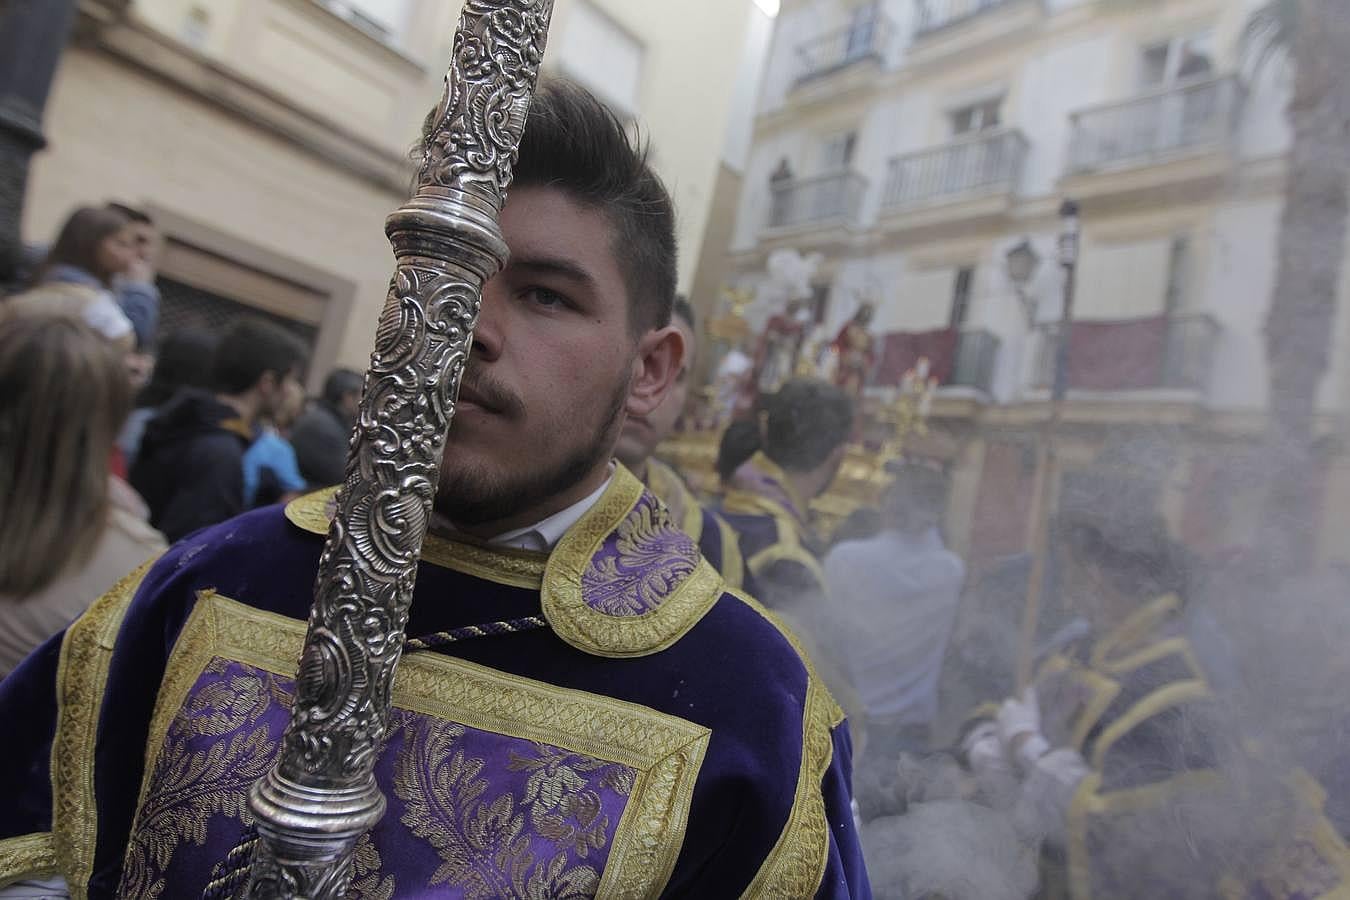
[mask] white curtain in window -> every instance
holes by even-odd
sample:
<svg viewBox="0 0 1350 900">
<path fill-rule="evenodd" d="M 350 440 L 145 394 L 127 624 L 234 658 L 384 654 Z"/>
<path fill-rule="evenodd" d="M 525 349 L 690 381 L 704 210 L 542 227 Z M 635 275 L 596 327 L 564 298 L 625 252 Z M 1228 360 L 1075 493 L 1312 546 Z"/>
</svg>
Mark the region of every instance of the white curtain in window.
<svg viewBox="0 0 1350 900">
<path fill-rule="evenodd" d="M 1168 264 L 1172 242 L 1168 237 L 1144 241 L 1086 245 L 1082 250 L 1075 301 L 1074 319 L 1091 320 L 1109 320 L 1143 318 L 1162 314 L 1165 308 L 1168 286 Z"/>
</svg>

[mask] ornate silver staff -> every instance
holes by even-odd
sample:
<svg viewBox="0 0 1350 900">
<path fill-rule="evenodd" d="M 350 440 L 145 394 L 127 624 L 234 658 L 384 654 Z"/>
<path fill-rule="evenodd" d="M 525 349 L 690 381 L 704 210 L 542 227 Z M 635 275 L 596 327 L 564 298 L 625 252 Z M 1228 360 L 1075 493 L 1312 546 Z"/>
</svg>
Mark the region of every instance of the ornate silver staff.
<svg viewBox="0 0 1350 900">
<path fill-rule="evenodd" d="M 503 266 L 508 254 L 498 223 L 544 51 L 553 0 L 465 0 L 442 101 L 434 113 L 413 198 L 388 218 L 386 230 L 396 255 L 396 270 L 379 323 L 336 515 L 320 560 L 309 626 L 297 676 L 294 708 L 276 766 L 254 786 L 249 802 L 259 835 L 245 896 L 256 898 L 340 898 L 347 892 L 355 843 L 383 815 L 385 804 L 372 772 L 386 733 L 394 672 L 401 653 L 418 561 L 437 484 L 441 458 L 480 305 L 482 284 Z"/>
</svg>

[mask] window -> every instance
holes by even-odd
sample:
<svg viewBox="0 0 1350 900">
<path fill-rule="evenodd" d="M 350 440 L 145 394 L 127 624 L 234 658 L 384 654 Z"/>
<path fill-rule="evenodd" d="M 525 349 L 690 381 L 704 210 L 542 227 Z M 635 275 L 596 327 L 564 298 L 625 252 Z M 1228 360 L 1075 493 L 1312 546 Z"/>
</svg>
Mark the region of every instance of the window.
<svg viewBox="0 0 1350 900">
<path fill-rule="evenodd" d="M 971 266 L 963 266 L 957 269 L 953 285 L 953 290 L 950 320 L 949 324 L 952 329 L 961 329 L 967 321 L 971 299 L 975 269 Z"/>
<path fill-rule="evenodd" d="M 1172 241 L 1169 253 L 1164 310 L 1167 314 L 1175 314 L 1186 306 L 1186 295 L 1190 258 L 1190 250 L 1189 239 L 1185 236 L 1178 236 Z"/>
<path fill-rule="evenodd" d="M 200 50 L 206 43 L 210 29 L 210 16 L 208 12 L 202 5 L 198 4 L 191 7 L 185 16 L 180 29 L 180 36 L 183 42 L 194 49 Z"/>
<path fill-rule="evenodd" d="M 358 28 L 385 43 L 397 44 L 407 31 L 414 0 L 320 0 L 323 6 Z"/>
<path fill-rule="evenodd" d="M 1146 46 L 1141 50 L 1140 65 L 1140 83 L 1145 88 L 1163 87 L 1179 82 L 1205 78 L 1213 75 L 1215 70 L 1212 35 L 1205 33 L 1184 37 L 1177 37 Z"/>
<path fill-rule="evenodd" d="M 808 307 L 812 314 L 814 323 L 818 325 L 826 321 L 829 308 L 830 290 L 829 284 L 817 282 L 811 285 L 812 294 L 808 302 Z"/>
<path fill-rule="evenodd" d="M 872 52 L 878 20 L 878 11 L 875 2 L 855 7 L 850 13 L 848 25 L 846 29 L 845 61 L 850 62 L 860 59 Z"/>
<path fill-rule="evenodd" d="M 591 3 L 581 0 L 573 6 L 560 41 L 558 56 L 560 67 L 570 76 L 595 93 L 622 115 L 635 116 L 638 112 L 641 81 L 645 50 L 641 42 L 611 18 Z"/>
<path fill-rule="evenodd" d="M 1000 96 L 954 109 L 949 113 L 953 137 L 975 133 L 996 128 L 1001 124 L 1001 106 L 1003 98 Z"/>
<path fill-rule="evenodd" d="M 853 160 L 857 141 L 857 134 L 855 130 L 830 136 L 822 141 L 820 151 L 820 173 L 834 173 L 848 170 Z"/>
</svg>

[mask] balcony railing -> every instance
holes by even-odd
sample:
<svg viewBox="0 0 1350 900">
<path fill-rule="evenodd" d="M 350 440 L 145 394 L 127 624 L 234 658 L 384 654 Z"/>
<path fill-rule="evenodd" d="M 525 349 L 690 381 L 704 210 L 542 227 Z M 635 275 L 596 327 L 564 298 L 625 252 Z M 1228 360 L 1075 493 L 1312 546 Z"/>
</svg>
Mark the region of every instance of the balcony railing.
<svg viewBox="0 0 1350 900">
<path fill-rule="evenodd" d="M 1122 164 L 1150 162 L 1161 157 L 1225 145 L 1233 135 L 1242 98 L 1242 88 L 1236 77 L 1226 76 L 1158 90 L 1126 101 L 1077 112 L 1070 115 L 1071 137 L 1069 166 L 1071 173 L 1081 173 Z"/>
<path fill-rule="evenodd" d="M 795 180 L 773 185 L 768 223 L 768 228 L 788 228 L 832 222 L 856 222 L 867 187 L 867 179 L 855 172 L 842 172 L 807 179 Z"/>
<path fill-rule="evenodd" d="M 1208 383 L 1219 326 L 1211 316 L 1197 315 L 1166 316 L 1107 322 L 1074 322 L 1071 327 L 1067 371 L 1067 386 L 1071 389 L 1110 391 L 1165 389 L 1203 391 Z M 1053 385 L 1060 328 L 1059 323 L 1039 326 L 1039 347 L 1033 379 L 1035 387 L 1049 388 Z"/>
<path fill-rule="evenodd" d="M 1016 129 L 999 129 L 962 138 L 947 144 L 891 159 L 882 201 L 883 210 L 889 212 L 959 197 L 970 193 L 1011 192 L 1016 189 L 1028 147 L 1026 138 Z"/>
<path fill-rule="evenodd" d="M 951 27 L 999 8 L 1010 5 L 1019 0 L 915 0 L 916 16 L 915 37 L 920 38 L 937 31 Z"/>
<path fill-rule="evenodd" d="M 986 394 L 991 394 L 994 374 L 1001 342 L 998 337 L 985 330 L 961 331 L 958 339 L 955 360 L 949 385 L 974 388 Z"/>
<path fill-rule="evenodd" d="M 892 23 L 879 13 L 875 13 L 872 19 L 820 36 L 797 47 L 798 65 L 795 82 L 799 85 L 868 60 L 883 61 L 893 29 Z"/>
</svg>

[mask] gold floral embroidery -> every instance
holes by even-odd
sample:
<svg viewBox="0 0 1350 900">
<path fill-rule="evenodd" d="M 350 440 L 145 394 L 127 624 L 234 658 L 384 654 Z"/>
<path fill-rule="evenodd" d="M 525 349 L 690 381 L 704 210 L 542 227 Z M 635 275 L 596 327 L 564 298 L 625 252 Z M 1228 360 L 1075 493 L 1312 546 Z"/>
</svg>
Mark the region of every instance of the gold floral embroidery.
<svg viewBox="0 0 1350 900">
<path fill-rule="evenodd" d="M 675 528 L 665 507 L 649 498 L 638 502 L 619 524 L 614 533 L 591 558 L 582 580 L 582 590 L 586 604 L 607 615 L 628 617 L 642 615 L 659 607 L 695 567 L 699 557 L 692 539 Z"/>
<path fill-rule="evenodd" d="M 524 756 L 511 752 L 508 769 L 532 772 L 525 789 L 525 802 L 529 805 L 531 822 L 537 832 L 557 844 L 569 844 L 582 859 L 605 846 L 608 821 L 601 808 L 599 796 L 589 788 L 581 774 L 601 770 L 599 785 L 625 797 L 630 796 L 635 782 L 633 770 L 603 761 L 567 752 L 545 745 L 537 745 L 539 756 Z"/>
<path fill-rule="evenodd" d="M 714 568 L 701 559 L 686 573 L 666 573 L 667 596 L 657 608 L 642 615 L 614 616 L 590 608 L 583 600 L 582 578 L 602 544 L 620 527 L 643 495 L 644 487 L 629 471 L 619 464 L 610 485 L 595 506 L 566 534 L 550 556 L 454 542 L 428 535 L 422 549 L 422 558 L 428 563 L 501 584 L 541 590 L 545 617 L 561 639 L 586 652 L 602 656 L 627 657 L 651 654 L 670 646 L 698 622 L 720 597 L 723 581 Z M 285 507 L 288 519 L 299 528 L 321 535 L 327 532 L 336 487 L 303 496 Z M 672 556 L 667 548 L 654 558 L 662 563 Z M 732 568 L 740 570 L 739 552 Z"/>
<path fill-rule="evenodd" d="M 185 843 L 205 845 L 210 818 L 223 815 L 249 825 L 251 818 L 246 803 L 250 786 L 267 772 L 278 749 L 267 724 L 258 722 L 272 700 L 290 700 L 270 673 L 228 675 L 229 664 L 217 658 L 207 666 L 204 673 L 222 676 L 193 696 L 170 725 L 165 744 L 158 751 L 146 784 L 153 786 L 139 808 L 127 853 L 120 894 L 149 899 L 161 896 L 165 889 L 163 876 L 178 848 Z M 232 735 L 205 748 L 192 750 L 194 737 L 220 737 Z"/>
<path fill-rule="evenodd" d="M 421 559 L 429 564 L 504 585 L 538 590 L 542 585 L 547 558 L 546 554 L 502 548 L 487 547 L 451 540 L 428 534 L 423 541 Z M 338 488 L 332 487 L 301 496 L 286 506 L 285 514 L 290 522 L 303 530 L 320 535 L 327 535 L 333 512 L 333 506 Z"/>
<path fill-rule="evenodd" d="M 606 845 L 608 823 L 601 810 L 599 797 L 589 790 L 579 771 L 619 767 L 542 747 L 543 756 L 529 759 L 512 753 L 510 768 L 516 771 L 534 769 L 521 798 L 506 792 L 491 794 L 492 785 L 483 775 L 485 760 L 466 755 L 459 743 L 465 731 L 464 726 L 443 721 L 430 727 L 416 727 L 409 721 L 403 729 L 407 738 L 396 761 L 394 790 L 407 806 L 401 820 L 417 835 L 435 847 L 443 861 L 430 882 L 460 887 L 471 900 L 498 898 L 588 898 L 594 896 L 600 877 L 595 867 L 581 863 L 569 865 L 568 844 L 582 860 Z M 560 850 L 547 860 L 536 858 L 525 823 L 528 817 L 535 826 L 535 833 L 552 840 Z M 612 786 L 621 786 L 624 778 L 604 778 Z"/>
<path fill-rule="evenodd" d="M 358 842 L 353 855 L 353 875 L 348 890 L 348 900 L 392 900 L 396 890 L 396 882 L 392 875 L 381 878 L 383 863 L 377 848 L 368 831 Z"/>
<path fill-rule="evenodd" d="M 139 585 L 156 560 L 151 560 L 116 584 L 113 589 L 96 601 L 67 631 L 62 643 L 57 675 L 58 713 L 51 760 L 53 840 L 58 870 L 65 879 L 73 900 L 82 900 L 87 894 L 88 882 L 93 873 L 95 840 L 97 832 L 97 809 L 95 804 L 94 757 L 99 718 L 116 634 Z"/>
<path fill-rule="evenodd" d="M 829 828 L 825 809 L 822 782 L 831 762 L 833 749 L 831 707 L 835 705 L 825 689 L 812 677 L 809 685 L 803 720 L 802 760 L 792 808 L 789 819 L 771 853 L 742 898 L 814 897 L 823 877 L 828 858 L 829 844 Z"/>
<path fill-rule="evenodd" d="M 566 642 L 590 654 L 611 657 L 630 657 L 648 655 L 667 648 L 681 638 L 712 608 L 723 592 L 723 581 L 714 568 L 695 553 L 696 563 L 691 572 L 670 586 L 670 592 L 656 607 L 640 615 L 617 616 L 596 609 L 588 602 L 583 582 L 601 545 L 628 519 L 643 496 L 643 485 L 622 466 L 618 466 L 610 487 L 587 515 L 565 534 L 549 559 L 542 595 L 543 612 L 553 630 Z"/>
<path fill-rule="evenodd" d="M 704 537 L 706 510 L 678 474 L 666 464 L 653 458 L 648 461 L 648 487 L 669 509 L 672 517 L 699 547 Z M 744 578 L 744 565 L 736 532 L 718 515 L 712 513 L 708 516 L 715 525 L 721 552 L 719 571 L 727 585 L 733 588 L 741 588 Z"/>
<path fill-rule="evenodd" d="M 18 836 L 0 840 L 0 888 L 20 879 L 44 878 L 57 872 L 56 855 L 52 834 L 46 832 Z"/>
<path fill-rule="evenodd" d="M 392 690 L 394 707 L 486 731 L 541 743 L 637 770 L 629 801 L 617 827 L 597 895 L 607 897 L 657 898 L 671 875 L 682 844 L 694 788 L 711 734 L 707 728 L 639 705 L 534 681 L 438 654 L 420 654 L 403 659 Z M 210 591 L 203 592 L 178 638 L 168 664 L 152 724 L 148 755 L 154 754 L 199 675 L 214 658 L 237 660 L 286 677 L 292 676 L 305 633 L 305 623 L 248 607 Z"/>
</svg>

